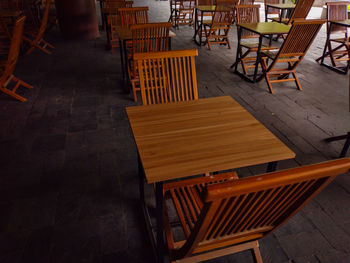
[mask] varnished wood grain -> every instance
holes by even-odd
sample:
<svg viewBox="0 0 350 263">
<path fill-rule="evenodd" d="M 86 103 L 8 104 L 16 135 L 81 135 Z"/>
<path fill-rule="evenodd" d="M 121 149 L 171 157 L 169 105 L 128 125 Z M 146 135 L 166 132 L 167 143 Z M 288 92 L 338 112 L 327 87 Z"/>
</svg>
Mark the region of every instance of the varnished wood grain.
<svg viewBox="0 0 350 263">
<path fill-rule="evenodd" d="M 126 109 L 143 166 L 145 171 L 147 182 L 151 183 L 189 176 L 197 174 L 247 166 L 294 158 L 295 154 L 233 99 L 229 96 L 195 100 L 194 101 L 145 106 L 126 107 Z"/>
<path fill-rule="evenodd" d="M 132 31 L 128 28 L 123 27 L 119 26 L 115 26 L 113 30 L 117 33 L 120 39 L 125 40 L 131 40 L 132 38 Z M 176 37 L 176 33 L 169 31 L 169 37 Z"/>
<path fill-rule="evenodd" d="M 239 24 L 239 26 L 246 29 L 258 34 L 266 35 L 277 34 L 284 34 L 289 32 L 290 28 L 290 26 L 281 23 L 273 22 L 261 22 L 257 23 L 243 23 Z"/>
</svg>

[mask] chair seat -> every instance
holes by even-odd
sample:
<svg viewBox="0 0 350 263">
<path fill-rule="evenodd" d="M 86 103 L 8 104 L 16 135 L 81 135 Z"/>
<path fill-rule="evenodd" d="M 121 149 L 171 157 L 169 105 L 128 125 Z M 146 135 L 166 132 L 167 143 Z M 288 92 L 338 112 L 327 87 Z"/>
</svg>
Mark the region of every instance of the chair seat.
<svg viewBox="0 0 350 263">
<path fill-rule="evenodd" d="M 201 195 L 206 186 L 206 185 L 220 183 L 239 179 L 236 172 L 228 172 L 230 173 L 219 174 L 191 179 L 168 183 L 164 185 L 164 190 L 165 198 L 170 197 L 175 207 L 176 212 L 181 224 L 182 229 L 186 237 L 188 237 L 199 216 L 201 210 L 203 206 L 203 202 L 201 198 Z"/>
<path fill-rule="evenodd" d="M 289 18 L 282 18 L 281 21 L 283 23 L 288 23 L 289 22 Z M 276 22 L 280 22 L 280 18 L 278 17 L 271 18 L 273 17 L 269 18 Z"/>
<path fill-rule="evenodd" d="M 256 42 L 252 43 L 246 42 L 247 43 L 243 42 L 242 41 L 241 46 L 248 48 L 253 50 L 252 51 L 256 49 L 257 50 L 259 45 L 260 44 Z M 277 49 L 278 51 L 278 47 L 262 45 L 261 50 L 275 50 Z"/>
<path fill-rule="evenodd" d="M 279 50 L 278 49 L 276 50 L 268 50 L 262 51 L 262 54 L 269 57 L 269 58 L 274 59 L 276 58 Z M 298 60 L 300 58 L 297 56 L 283 56 L 282 58 L 282 56 L 278 58 L 279 60 L 286 59 Z"/>
</svg>

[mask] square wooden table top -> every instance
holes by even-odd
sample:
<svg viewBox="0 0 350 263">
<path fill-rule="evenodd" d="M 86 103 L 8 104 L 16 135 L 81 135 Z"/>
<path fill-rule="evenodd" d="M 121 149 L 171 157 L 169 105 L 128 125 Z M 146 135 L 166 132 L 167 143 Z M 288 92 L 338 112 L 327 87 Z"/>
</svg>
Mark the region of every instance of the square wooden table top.
<svg viewBox="0 0 350 263">
<path fill-rule="evenodd" d="M 118 35 L 118 37 L 122 40 L 132 40 L 132 31 L 128 28 L 123 27 L 119 26 L 115 26 L 113 29 Z M 176 37 L 176 35 L 173 31 L 169 31 L 169 37 L 171 38 Z"/>
<path fill-rule="evenodd" d="M 195 100 L 193 101 L 143 106 L 126 107 L 127 113 L 144 170 L 147 182 L 152 183 L 212 172 L 278 161 L 295 157 L 294 153 L 266 128 L 232 98 L 228 96 Z"/>
<path fill-rule="evenodd" d="M 347 20 L 335 21 L 331 20 L 331 22 L 335 24 L 344 26 L 349 27 L 350 27 L 350 19 L 345 19 Z"/>
<path fill-rule="evenodd" d="M 242 23 L 238 25 L 242 27 L 249 30 L 255 33 L 262 35 L 263 35 L 284 34 L 289 32 L 291 26 L 282 23 L 274 22 L 260 22 L 256 23 Z"/>
</svg>

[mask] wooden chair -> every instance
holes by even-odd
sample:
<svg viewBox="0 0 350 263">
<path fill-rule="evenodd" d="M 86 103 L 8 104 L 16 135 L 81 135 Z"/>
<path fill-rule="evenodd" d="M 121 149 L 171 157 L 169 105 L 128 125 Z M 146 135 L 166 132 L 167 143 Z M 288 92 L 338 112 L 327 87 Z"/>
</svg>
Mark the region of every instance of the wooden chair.
<svg viewBox="0 0 350 263">
<path fill-rule="evenodd" d="M 282 18 L 281 22 L 286 24 L 291 25 L 295 19 L 306 19 L 307 16 L 314 2 L 314 0 L 304 0 L 302 1 L 297 1 L 295 8 L 294 8 L 290 17 L 291 18 Z M 272 18 L 273 21 L 280 22 L 280 19 L 278 18 Z"/>
<path fill-rule="evenodd" d="M 272 20 L 277 18 L 279 22 L 281 14 L 281 13 L 279 9 L 271 8 L 267 9 L 267 5 L 270 4 L 279 4 L 280 2 L 280 0 L 264 0 L 265 15 L 265 19 L 266 23 L 270 18 Z M 273 15 L 273 17 L 269 17 L 269 15 Z"/>
<path fill-rule="evenodd" d="M 316 164 L 235 180 L 236 175 L 231 173 L 199 178 L 164 184 L 164 225 L 171 262 L 183 263 L 188 262 L 199 262 L 243 251 L 250 250 L 254 257 L 255 262 L 263 263 L 259 248 L 258 241 L 284 224 L 309 202 L 339 175 L 347 172 L 350 167 L 350 158 L 344 158 Z M 175 222 L 170 222 L 168 210 L 170 209 L 171 203 L 173 203 L 182 231 L 183 238 L 174 230 Z M 173 240 L 176 233 L 179 240 Z"/>
<path fill-rule="evenodd" d="M 153 23 L 136 25 L 132 25 L 130 28 L 132 32 L 132 46 L 131 53 L 129 56 L 130 59 L 128 64 L 129 68 L 128 67 L 130 81 L 132 85 L 133 94 L 135 103 L 137 100 L 137 96 L 136 92 L 140 90 L 139 83 L 139 79 L 137 63 L 133 59 L 133 54 L 140 53 L 150 52 L 165 51 L 169 51 L 169 32 L 172 25 L 170 22 L 162 23 Z"/>
<path fill-rule="evenodd" d="M 253 5 L 254 4 L 254 0 L 239 0 L 239 5 Z"/>
<path fill-rule="evenodd" d="M 104 3 L 106 7 L 104 10 L 104 18 L 106 21 L 106 25 L 107 23 L 106 29 L 108 32 L 109 43 L 111 48 L 111 52 L 114 53 L 114 48 L 119 48 L 119 38 L 117 33 L 116 30 L 117 27 L 121 26 L 121 19 L 118 10 L 120 8 L 131 8 L 133 4 L 133 1 L 109 1 Z"/>
<path fill-rule="evenodd" d="M 24 30 L 23 39 L 24 41 L 28 42 L 30 46 L 26 53 L 27 55 L 31 54 L 34 50 L 36 48 L 37 48 L 47 54 L 52 54 L 51 50 L 49 49 L 54 49 L 54 46 L 49 43 L 43 39 L 44 34 L 46 30 L 49 15 L 50 9 L 51 1 L 47 1 L 42 19 L 41 24 L 39 29 L 32 28 L 28 28 Z"/>
<path fill-rule="evenodd" d="M 234 8 L 238 5 L 238 1 L 240 0 L 216 0 L 216 6 L 226 7 L 230 8 Z"/>
<path fill-rule="evenodd" d="M 295 20 L 286 39 L 279 50 L 262 51 L 262 55 L 261 62 L 265 78 L 270 92 L 273 94 L 272 83 L 292 81 L 295 81 L 296 85 L 299 90 L 302 90 L 299 80 L 296 73 L 296 68 L 305 56 L 307 51 L 308 50 L 323 24 L 327 20 Z M 281 63 L 285 63 L 285 67 L 281 67 Z M 288 78 L 291 73 L 294 78 Z M 268 67 L 268 60 L 272 61 Z"/>
<path fill-rule="evenodd" d="M 143 24 L 148 23 L 148 7 L 133 7 L 129 8 L 119 8 L 118 11 L 120 16 L 121 26 L 124 27 L 129 28 L 131 24 L 132 25 L 139 24 Z"/>
<path fill-rule="evenodd" d="M 1 0 L 0 3 L 0 9 L 13 9 L 17 10 L 19 7 L 19 1 L 17 0 Z"/>
<path fill-rule="evenodd" d="M 248 30 L 242 29 L 241 36 L 240 48 L 239 50 L 241 59 L 240 63 L 241 63 L 244 74 L 248 74 L 248 68 L 255 68 L 256 57 L 256 53 L 259 45 L 258 41 L 253 42 L 252 39 L 258 39 L 260 36 Z M 240 30 L 239 25 L 241 23 L 256 23 L 260 22 L 260 18 L 259 11 L 260 5 L 238 5 L 236 8 L 237 29 L 238 35 Z M 269 50 L 276 49 L 276 47 L 267 46 L 262 44 L 261 50 Z M 237 64 L 235 63 L 231 65 L 231 69 Z M 252 53 L 255 53 L 254 56 L 247 56 Z"/>
<path fill-rule="evenodd" d="M 198 99 L 197 84 L 195 65 L 195 56 L 198 56 L 198 51 L 194 49 L 192 50 L 183 50 L 143 53 L 138 53 L 134 54 L 134 60 L 137 62 L 139 75 L 142 101 L 143 105 L 158 104 L 163 103 L 194 100 Z"/>
<path fill-rule="evenodd" d="M 327 34 L 330 33 L 330 38 L 327 44 L 329 52 L 326 53 L 325 56 L 329 56 L 332 64 L 335 68 L 337 66 L 337 62 L 342 61 L 346 61 L 350 64 L 349 52 L 350 54 L 350 44 L 347 31 L 347 27 L 336 25 L 332 26 L 331 32 L 329 32 L 330 28 L 330 21 L 340 21 L 348 19 L 348 12 L 347 8 L 350 2 L 326 2 L 327 10 Z M 333 42 L 337 47 L 331 47 Z M 316 60 L 317 62 L 323 58 L 321 57 Z"/>
<path fill-rule="evenodd" d="M 174 25 L 172 26 L 176 26 L 176 16 L 180 5 L 180 1 L 178 0 L 171 0 L 169 1 L 170 7 L 170 16 L 168 22 L 170 22 Z"/>
<path fill-rule="evenodd" d="M 196 1 L 194 0 L 180 0 L 179 3 L 179 7 L 177 12 L 176 13 L 176 26 L 178 29 L 179 25 L 187 25 L 192 26 L 194 22 L 194 9 Z"/>
<path fill-rule="evenodd" d="M 204 23 L 204 28 L 206 39 L 206 43 L 208 46 L 209 50 L 211 50 L 211 44 L 227 44 L 229 49 L 231 48 L 228 36 L 234 17 L 234 9 L 221 6 L 217 6 L 213 15 L 212 21 L 208 23 Z"/>
<path fill-rule="evenodd" d="M 27 99 L 23 97 L 16 93 L 17 89 L 21 86 L 25 87 L 29 89 L 33 88 L 32 86 L 24 82 L 13 75 L 16 66 L 20 48 L 23 30 L 24 22 L 26 18 L 23 16 L 16 21 L 13 32 L 12 36 L 10 49 L 8 55 L 7 61 L 0 61 L 0 91 L 1 91 L 23 102 L 25 102 Z M 9 86 L 13 81 L 14 87 L 10 90 Z"/>
</svg>

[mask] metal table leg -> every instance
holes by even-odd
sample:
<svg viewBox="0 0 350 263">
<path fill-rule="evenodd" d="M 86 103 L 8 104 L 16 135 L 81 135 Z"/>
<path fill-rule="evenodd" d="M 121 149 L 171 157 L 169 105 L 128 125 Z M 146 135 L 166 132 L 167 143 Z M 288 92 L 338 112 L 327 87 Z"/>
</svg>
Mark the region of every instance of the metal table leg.
<svg viewBox="0 0 350 263">
<path fill-rule="evenodd" d="M 255 84 L 257 77 L 258 69 L 260 61 L 261 55 L 260 51 L 261 51 L 263 36 L 264 35 L 260 35 L 259 38 L 259 43 L 257 53 L 256 59 L 256 63 L 254 72 L 253 81 Z"/>
</svg>

